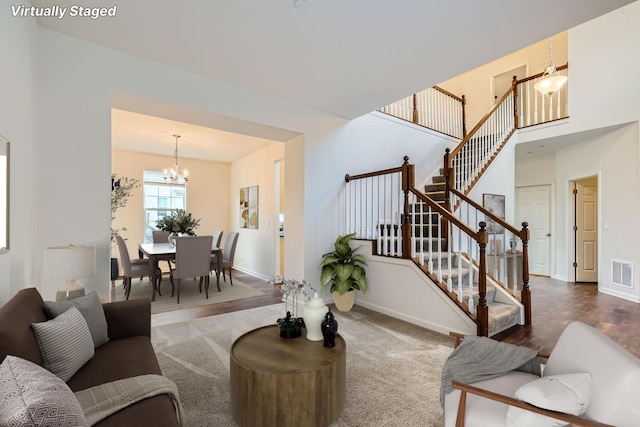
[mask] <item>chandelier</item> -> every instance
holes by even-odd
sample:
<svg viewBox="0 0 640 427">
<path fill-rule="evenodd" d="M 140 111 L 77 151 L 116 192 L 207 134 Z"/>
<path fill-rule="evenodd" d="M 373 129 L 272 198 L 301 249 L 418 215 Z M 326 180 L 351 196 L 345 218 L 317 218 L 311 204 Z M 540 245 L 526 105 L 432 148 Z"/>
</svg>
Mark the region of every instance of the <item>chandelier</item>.
<svg viewBox="0 0 640 427">
<path fill-rule="evenodd" d="M 173 167 L 169 169 L 164 169 L 163 174 L 164 181 L 173 184 L 185 184 L 189 180 L 188 173 L 186 169 L 182 171 L 183 178 L 184 182 L 180 183 L 180 177 L 178 159 L 178 140 L 181 136 L 174 133 L 173 137 L 175 137 L 175 144 L 174 159 L 175 163 Z"/>
<path fill-rule="evenodd" d="M 552 40 L 550 37 L 549 42 L 549 63 L 542 75 L 540 80 L 534 85 L 534 89 L 545 95 L 551 96 L 561 88 L 567 81 L 567 76 L 560 75 L 557 69 L 553 64 L 552 59 Z"/>
</svg>

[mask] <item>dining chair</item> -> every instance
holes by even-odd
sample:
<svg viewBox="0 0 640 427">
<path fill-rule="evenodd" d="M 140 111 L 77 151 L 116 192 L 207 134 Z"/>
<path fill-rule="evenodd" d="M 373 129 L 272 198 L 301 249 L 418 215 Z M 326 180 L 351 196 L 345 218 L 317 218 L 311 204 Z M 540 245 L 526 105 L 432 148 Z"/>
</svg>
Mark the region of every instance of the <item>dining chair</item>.
<svg viewBox="0 0 640 427">
<path fill-rule="evenodd" d="M 171 233 L 167 231 L 157 230 L 152 230 L 152 239 L 153 243 L 168 243 L 168 238 Z M 170 272 L 172 268 L 171 260 L 167 260 L 167 263 L 169 267 Z"/>
<path fill-rule="evenodd" d="M 199 287 L 201 293 L 204 280 L 206 298 L 208 298 L 210 263 L 211 251 L 213 236 L 185 236 L 176 238 L 176 244 L 175 265 L 171 273 L 170 278 L 173 287 L 176 278 L 175 288 L 177 289 L 177 303 L 180 302 L 181 279 L 200 277 Z"/>
<path fill-rule="evenodd" d="M 132 277 L 147 276 L 151 276 L 151 272 L 149 260 L 145 259 L 137 259 L 131 260 L 129 253 L 124 240 L 119 234 L 115 235 L 120 255 L 120 259 L 124 274 L 125 296 L 128 301 L 131 290 L 131 281 Z M 154 286 L 159 290 L 162 277 L 159 267 L 156 271 L 156 277 L 158 277 L 157 283 L 152 283 L 152 286 Z"/>
<path fill-rule="evenodd" d="M 222 255 L 222 266 L 223 280 L 226 282 L 225 268 L 228 269 L 230 280 L 231 285 L 233 286 L 232 277 L 232 270 L 237 242 L 239 236 L 239 232 L 230 232 L 227 236 L 223 250 Z"/>
<path fill-rule="evenodd" d="M 220 247 L 221 241 L 222 241 L 223 231 L 221 230 L 214 230 L 212 234 L 213 235 L 213 239 L 212 248 L 219 247 Z"/>
</svg>

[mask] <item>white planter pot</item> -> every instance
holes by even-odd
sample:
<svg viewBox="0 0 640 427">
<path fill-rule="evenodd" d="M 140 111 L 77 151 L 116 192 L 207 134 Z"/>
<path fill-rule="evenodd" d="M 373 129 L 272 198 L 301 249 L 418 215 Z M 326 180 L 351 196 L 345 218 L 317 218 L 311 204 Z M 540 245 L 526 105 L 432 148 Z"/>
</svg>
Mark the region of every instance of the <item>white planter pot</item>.
<svg viewBox="0 0 640 427">
<path fill-rule="evenodd" d="M 336 292 L 333 292 L 334 300 L 336 306 L 339 311 L 345 312 L 350 311 L 354 304 L 355 298 L 355 290 L 350 290 L 343 294 L 340 294 Z"/>
</svg>

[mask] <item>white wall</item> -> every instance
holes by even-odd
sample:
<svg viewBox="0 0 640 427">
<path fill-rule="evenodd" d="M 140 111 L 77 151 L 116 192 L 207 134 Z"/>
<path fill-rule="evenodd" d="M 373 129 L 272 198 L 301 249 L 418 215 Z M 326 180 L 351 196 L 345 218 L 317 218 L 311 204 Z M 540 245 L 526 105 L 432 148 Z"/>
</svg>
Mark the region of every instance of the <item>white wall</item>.
<svg viewBox="0 0 640 427">
<path fill-rule="evenodd" d="M 35 195 L 37 191 L 34 184 L 34 165 L 33 98 L 34 94 L 33 81 L 33 70 L 36 65 L 34 55 L 37 30 L 34 18 L 13 18 L 9 12 L 12 2 L 0 0 L 0 9 L 5 12 L 0 14 L 0 56 L 2 60 L 2 79 L 0 79 L 0 92 L 2 100 L 0 104 L 0 134 L 11 143 L 10 174 L 10 251 L 0 255 L 0 305 L 5 302 L 20 289 L 37 285 L 32 278 L 34 263 L 41 254 L 33 251 L 33 241 L 36 234 L 34 216 L 37 206 Z"/>
<path fill-rule="evenodd" d="M 640 278 L 637 273 L 640 266 L 640 255 L 637 250 L 637 242 L 640 235 L 637 225 L 637 214 L 640 210 L 640 169 L 637 164 L 640 154 L 638 141 L 639 127 L 637 122 L 606 134 L 593 137 L 558 152 L 556 162 L 557 185 L 556 198 L 556 229 L 564 231 L 556 239 L 556 263 L 557 278 L 574 281 L 571 255 L 574 251 L 568 246 L 573 245 L 573 209 L 570 182 L 590 176 L 598 176 L 599 196 L 598 226 L 599 232 L 598 255 L 600 263 L 598 282 L 599 290 L 638 302 L 640 302 Z M 613 259 L 633 262 L 635 273 L 633 288 L 626 288 L 612 284 L 611 263 Z"/>
<path fill-rule="evenodd" d="M 239 236 L 234 261 L 234 267 L 252 275 L 268 279 L 277 273 L 274 269 L 275 265 L 275 230 L 278 226 L 277 218 L 278 204 L 276 200 L 274 173 L 275 162 L 284 157 L 285 148 L 283 143 L 273 143 L 268 146 L 248 155 L 232 164 L 230 174 L 231 201 L 229 213 L 230 221 L 229 231 L 239 231 Z M 259 204 L 258 211 L 258 229 L 239 228 L 239 188 L 258 185 L 259 194 L 258 199 Z"/>
<path fill-rule="evenodd" d="M 356 303 L 371 309 L 444 334 L 451 332 L 475 335 L 477 331 L 476 325 L 466 314 L 462 312 L 450 298 L 432 282 L 426 276 L 412 261 L 386 257 L 372 256 L 372 243 L 365 241 L 352 241 L 351 245 L 363 255 L 367 263 L 366 274 L 368 285 L 367 293 L 356 292 Z"/>
</svg>

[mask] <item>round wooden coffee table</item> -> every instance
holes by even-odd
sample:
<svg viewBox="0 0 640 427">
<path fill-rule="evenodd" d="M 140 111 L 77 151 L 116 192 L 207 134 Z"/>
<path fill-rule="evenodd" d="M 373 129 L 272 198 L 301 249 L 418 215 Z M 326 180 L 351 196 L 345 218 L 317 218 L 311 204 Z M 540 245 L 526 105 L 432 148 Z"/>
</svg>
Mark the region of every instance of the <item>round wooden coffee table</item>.
<svg viewBox="0 0 640 427">
<path fill-rule="evenodd" d="M 322 341 L 316 342 L 307 340 L 304 335 L 298 338 L 290 339 L 281 338 L 276 325 L 256 329 L 241 336 L 233 343 L 230 354 L 230 400 L 233 419 L 241 426 L 276 426 L 280 427 L 327 426 L 338 417 L 343 410 L 346 396 L 346 344 L 342 337 L 337 335 L 334 348 L 325 348 Z"/>
</svg>

